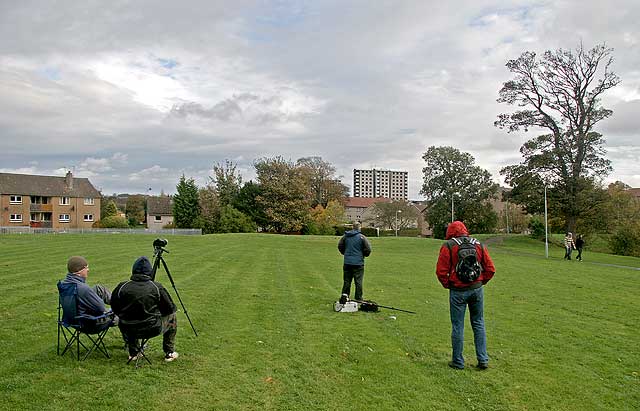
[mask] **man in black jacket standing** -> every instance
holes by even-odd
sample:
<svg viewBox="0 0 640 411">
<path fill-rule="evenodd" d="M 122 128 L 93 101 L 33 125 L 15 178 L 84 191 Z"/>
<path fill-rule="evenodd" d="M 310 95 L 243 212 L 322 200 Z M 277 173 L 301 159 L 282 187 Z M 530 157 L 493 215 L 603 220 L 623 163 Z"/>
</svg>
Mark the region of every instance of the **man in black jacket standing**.
<svg viewBox="0 0 640 411">
<path fill-rule="evenodd" d="M 344 255 L 343 272 L 343 285 L 340 299 L 340 303 L 343 304 L 348 300 L 352 281 L 355 283 L 355 299 L 360 301 L 363 297 L 364 259 L 371 254 L 371 246 L 368 240 L 360 231 L 361 223 L 355 222 L 352 230 L 346 232 L 339 241 L 338 246 L 339 252 Z"/>
<path fill-rule="evenodd" d="M 153 336 L 163 334 L 163 350 L 165 354 L 165 361 L 172 361 L 177 358 L 178 354 L 175 350 L 175 337 L 177 332 L 176 307 L 166 289 L 159 283 L 152 280 L 152 265 L 148 258 L 143 256 L 138 258 L 133 265 L 131 280 L 120 283 L 114 290 L 111 299 L 111 307 L 120 319 L 119 326 L 124 338 L 128 343 L 130 357 L 135 358 L 138 354 L 134 343 L 136 335 L 146 335 Z"/>
</svg>

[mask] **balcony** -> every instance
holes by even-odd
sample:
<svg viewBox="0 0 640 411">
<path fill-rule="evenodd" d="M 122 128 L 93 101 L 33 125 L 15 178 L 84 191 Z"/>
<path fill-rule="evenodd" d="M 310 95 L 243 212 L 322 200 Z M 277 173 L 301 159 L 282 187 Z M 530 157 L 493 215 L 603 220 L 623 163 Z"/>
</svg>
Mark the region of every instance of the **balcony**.
<svg viewBox="0 0 640 411">
<path fill-rule="evenodd" d="M 33 228 L 52 228 L 52 222 L 50 221 L 31 221 L 30 223 L 30 227 Z"/>
<path fill-rule="evenodd" d="M 51 212 L 53 211 L 52 206 L 52 204 L 30 204 L 30 211 L 33 212 Z"/>
</svg>

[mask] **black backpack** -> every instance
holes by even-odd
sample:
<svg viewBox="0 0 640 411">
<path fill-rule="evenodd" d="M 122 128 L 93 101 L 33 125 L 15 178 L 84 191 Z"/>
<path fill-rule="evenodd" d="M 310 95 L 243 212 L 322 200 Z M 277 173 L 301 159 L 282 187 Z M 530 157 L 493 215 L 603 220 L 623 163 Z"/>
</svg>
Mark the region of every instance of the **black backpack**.
<svg viewBox="0 0 640 411">
<path fill-rule="evenodd" d="M 472 283 L 478 279 L 482 271 L 482 267 L 478 259 L 476 245 L 481 243 L 477 239 L 468 237 L 462 237 L 458 238 L 453 238 L 447 243 L 450 253 L 451 253 L 453 243 L 458 244 L 458 252 L 457 250 L 458 260 L 455 269 L 458 278 L 464 283 Z"/>
</svg>

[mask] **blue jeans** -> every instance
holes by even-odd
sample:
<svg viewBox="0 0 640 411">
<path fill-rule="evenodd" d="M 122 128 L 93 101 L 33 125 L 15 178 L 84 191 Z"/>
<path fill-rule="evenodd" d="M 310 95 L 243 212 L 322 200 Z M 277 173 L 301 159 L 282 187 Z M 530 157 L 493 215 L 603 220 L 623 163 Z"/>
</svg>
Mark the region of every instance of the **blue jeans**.
<svg viewBox="0 0 640 411">
<path fill-rule="evenodd" d="M 467 305 L 468 305 L 471 318 L 471 325 L 473 330 L 476 355 L 478 363 L 488 363 L 489 359 L 486 346 L 486 337 L 483 313 L 483 287 L 475 289 L 460 291 L 454 290 L 450 290 L 450 312 L 452 327 L 452 332 L 451 336 L 452 344 L 452 361 L 454 365 L 461 368 L 464 367 L 463 347 L 464 341 L 464 319 Z"/>
</svg>

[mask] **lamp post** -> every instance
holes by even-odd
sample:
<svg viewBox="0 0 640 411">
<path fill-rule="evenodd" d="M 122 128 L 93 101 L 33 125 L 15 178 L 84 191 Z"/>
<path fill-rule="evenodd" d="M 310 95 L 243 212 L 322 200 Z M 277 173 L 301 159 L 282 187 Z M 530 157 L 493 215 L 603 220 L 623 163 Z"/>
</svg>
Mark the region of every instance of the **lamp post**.
<svg viewBox="0 0 640 411">
<path fill-rule="evenodd" d="M 454 196 L 458 194 L 457 192 L 453 192 L 451 195 L 451 222 L 455 221 L 454 220 Z"/>
<path fill-rule="evenodd" d="M 510 233 L 509 224 L 508 212 L 509 212 L 508 204 L 509 206 L 508 199 L 505 204 L 505 208 L 506 226 L 506 233 L 508 234 Z"/>
<path fill-rule="evenodd" d="M 401 213 L 401 210 L 396 210 L 395 217 L 395 235 L 397 238 L 398 234 L 398 213 Z"/>
<path fill-rule="evenodd" d="M 549 257 L 548 244 L 548 228 L 547 207 L 547 185 L 545 182 L 544 189 L 544 204 L 545 226 L 545 257 L 547 258 Z"/>
<path fill-rule="evenodd" d="M 455 221 L 454 220 L 454 195 L 452 192 L 451 199 L 451 222 Z"/>
</svg>

